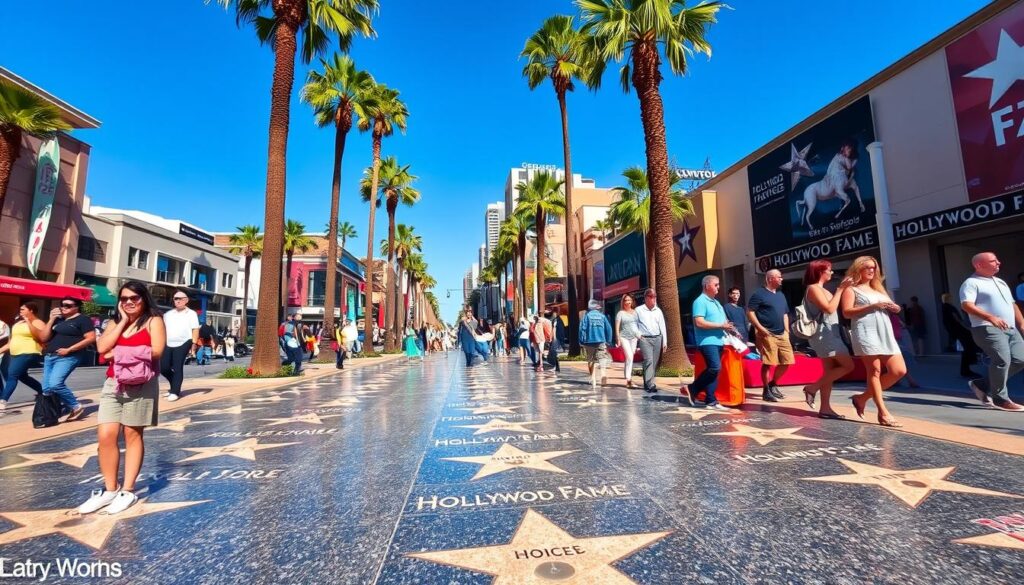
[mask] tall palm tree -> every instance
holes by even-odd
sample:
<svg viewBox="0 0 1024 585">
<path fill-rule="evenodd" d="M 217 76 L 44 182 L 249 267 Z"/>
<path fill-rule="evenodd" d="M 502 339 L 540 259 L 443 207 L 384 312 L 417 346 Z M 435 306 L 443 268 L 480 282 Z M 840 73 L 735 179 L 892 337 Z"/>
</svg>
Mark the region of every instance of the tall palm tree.
<svg viewBox="0 0 1024 585">
<path fill-rule="evenodd" d="M 260 227 L 256 225 L 244 225 L 236 228 L 237 233 L 231 235 L 229 241 L 230 245 L 229 252 L 244 257 L 243 294 L 243 314 L 242 318 L 243 340 L 249 336 L 247 315 L 252 259 L 262 256 L 263 236 L 260 232 Z"/>
<path fill-rule="evenodd" d="M 323 72 L 310 71 L 302 91 L 302 99 L 314 108 L 316 124 L 321 128 L 332 126 L 336 129 L 330 212 L 326 237 L 328 246 L 327 257 L 326 288 L 324 303 L 324 330 L 329 334 L 322 336 L 321 351 L 326 352 L 326 358 L 333 359 L 330 340 L 333 339 L 338 256 L 338 226 L 342 163 L 347 135 L 353 124 L 353 104 L 367 96 L 374 83 L 372 76 L 367 72 L 358 70 L 350 57 L 334 53 L 331 60 L 321 60 Z"/>
<path fill-rule="evenodd" d="M 514 254 L 514 243 L 508 240 L 504 240 L 499 237 L 498 245 L 492 250 L 490 259 L 487 268 L 495 274 L 499 287 L 499 297 L 501 300 L 500 310 L 499 312 L 503 317 L 506 312 L 505 307 L 505 299 L 507 294 L 507 290 L 502 295 L 502 287 L 507 285 L 507 274 L 509 262 L 512 262 Z"/>
<path fill-rule="evenodd" d="M 406 257 L 415 252 L 419 252 L 422 248 L 422 236 L 414 234 L 414 227 L 403 224 L 397 224 L 395 237 L 392 243 L 387 240 L 381 240 L 381 255 L 395 256 L 397 263 L 396 276 L 395 280 L 396 286 L 396 291 L 400 288 L 404 274 L 404 262 Z M 396 298 L 395 302 L 396 308 L 395 328 L 399 333 L 399 340 L 404 332 L 406 315 L 404 298 Z M 404 297 L 404 293 L 396 292 L 396 297 Z"/>
<path fill-rule="evenodd" d="M 418 312 L 420 316 L 420 326 L 427 325 L 427 314 L 426 310 L 427 304 L 427 295 L 432 294 L 428 291 L 434 288 L 437 283 L 433 276 L 425 272 L 418 282 L 419 286 L 418 289 L 417 302 Z"/>
<path fill-rule="evenodd" d="M 413 298 L 418 282 L 426 275 L 427 265 L 424 260 L 422 254 L 416 253 L 410 253 L 405 259 L 404 263 L 406 274 L 408 295 Z M 414 310 L 412 321 L 414 327 L 418 325 L 417 315 Z"/>
<path fill-rule="evenodd" d="M 355 226 L 347 221 L 337 224 L 337 236 L 341 241 L 341 250 L 343 251 L 348 240 L 357 238 L 358 236 Z"/>
<path fill-rule="evenodd" d="M 70 125 L 62 119 L 60 109 L 36 95 L 6 82 L 0 82 L 0 209 L 2 211 L 14 163 L 21 154 L 21 145 L 23 134 L 47 137 L 59 131 L 70 129 Z"/>
<path fill-rule="evenodd" d="M 592 65 L 592 38 L 582 34 L 574 26 L 572 16 L 556 15 L 545 20 L 540 29 L 528 39 L 520 56 L 529 59 L 522 72 L 531 90 L 541 85 L 546 79 L 550 79 L 558 102 L 561 118 L 563 155 L 566 180 L 564 186 L 566 208 L 565 233 L 567 268 L 566 266 L 569 324 L 569 356 L 577 356 L 581 350 L 577 333 L 579 324 L 576 274 L 578 263 L 572 201 L 573 181 L 566 102 L 566 93 L 574 90 L 573 80 L 585 80 L 591 77 Z"/>
<path fill-rule="evenodd" d="M 317 243 L 311 238 L 305 235 L 305 226 L 303 223 L 289 219 L 286 223 L 284 234 L 284 253 L 286 257 L 285 276 L 286 285 L 282 287 L 282 293 L 281 298 L 283 307 L 287 310 L 287 302 L 293 257 L 296 253 L 303 254 L 315 248 Z"/>
<path fill-rule="evenodd" d="M 388 266 L 394 266 L 395 217 L 399 203 L 409 206 L 414 205 L 420 198 L 420 192 L 411 185 L 418 177 L 409 173 L 409 165 L 401 166 L 392 155 L 381 161 L 378 180 L 379 195 L 383 198 L 388 216 Z M 389 278 L 386 286 L 385 321 L 385 351 L 393 351 L 398 348 L 401 335 L 396 328 L 396 316 L 398 312 L 397 287 L 393 279 Z M 372 177 L 365 173 L 359 188 L 364 201 L 369 202 L 371 198 Z"/>
<path fill-rule="evenodd" d="M 222 8 L 234 9 L 237 25 L 253 25 L 260 42 L 271 46 L 275 55 L 271 95 L 264 227 L 264 256 L 275 260 L 262 266 L 256 328 L 256 339 L 251 366 L 257 372 L 276 372 L 280 364 L 277 336 L 279 311 L 274 311 L 281 295 L 275 294 L 281 285 L 281 267 L 278 261 L 284 250 L 284 217 L 286 186 L 286 156 L 291 96 L 294 79 L 295 60 L 297 52 L 305 64 L 325 52 L 336 38 L 342 51 L 346 51 L 355 36 L 373 37 L 375 33 L 371 25 L 371 15 L 378 10 L 378 0 L 215 0 Z"/>
<path fill-rule="evenodd" d="M 614 222 L 609 216 L 603 219 L 595 221 L 592 230 L 598 233 L 598 237 L 602 242 L 606 241 L 608 232 L 613 231 Z"/>
<path fill-rule="evenodd" d="M 705 1 L 689 7 L 685 0 L 575 0 L 585 21 L 583 32 L 595 38 L 599 61 L 587 83 L 594 88 L 599 87 L 602 70 L 609 61 L 623 61 L 628 50 L 628 61 L 620 70 L 620 80 L 623 90 L 628 92 L 631 84 L 635 89 L 639 99 L 647 159 L 647 172 L 650 183 L 651 203 L 650 221 L 657 267 L 665 268 L 673 265 L 674 259 L 672 232 L 673 219 L 670 196 L 670 177 L 664 118 L 664 107 L 660 91 L 662 54 L 659 45 L 664 48 L 664 56 L 673 74 L 681 75 L 687 72 L 687 56 L 696 52 L 711 55 L 711 46 L 707 39 L 708 28 L 716 22 L 717 12 L 726 5 L 719 1 Z M 667 367 L 682 368 L 688 363 L 683 340 L 674 270 L 662 269 L 657 273 L 656 290 L 660 297 L 668 331 L 668 349 L 662 360 Z"/>
<path fill-rule="evenodd" d="M 622 172 L 627 185 L 613 188 L 618 197 L 609 210 L 608 218 L 623 231 L 635 231 L 644 235 L 647 251 L 648 273 L 648 283 L 655 283 L 658 267 L 655 255 L 650 252 L 654 249 L 653 232 L 651 228 L 651 200 L 646 171 L 640 167 L 629 167 Z M 673 220 L 680 220 L 693 213 L 692 203 L 680 186 L 681 178 L 673 172 L 670 179 L 670 201 Z"/>
<path fill-rule="evenodd" d="M 372 164 L 370 172 L 370 204 L 367 237 L 366 280 L 364 331 L 364 339 L 371 339 L 373 328 L 373 244 L 375 217 L 376 210 L 379 204 L 377 199 L 381 158 L 381 146 L 383 138 L 392 135 L 395 129 L 404 133 L 408 112 L 406 105 L 399 99 L 399 92 L 382 84 L 377 84 L 370 91 L 367 102 L 353 105 L 358 118 L 358 129 L 363 132 L 370 131 L 372 139 Z"/>
<path fill-rule="evenodd" d="M 565 181 L 556 179 L 552 174 L 545 172 L 537 172 L 529 182 L 519 182 L 516 188 L 520 196 L 514 213 L 519 214 L 533 214 L 537 238 L 537 260 L 535 272 L 537 276 L 537 302 L 538 312 L 544 312 L 545 296 L 545 270 L 547 254 L 545 238 L 546 220 L 548 215 L 560 217 L 565 215 L 566 211 L 565 199 L 560 190 Z"/>
<path fill-rule="evenodd" d="M 513 274 L 513 283 L 515 288 L 514 303 L 514 311 L 517 318 L 526 316 L 525 287 L 526 252 L 527 233 L 534 228 L 534 222 L 535 218 L 533 214 L 520 214 L 514 213 L 503 221 L 499 235 L 499 241 L 504 242 L 499 245 L 509 245 L 514 247 Z"/>
</svg>

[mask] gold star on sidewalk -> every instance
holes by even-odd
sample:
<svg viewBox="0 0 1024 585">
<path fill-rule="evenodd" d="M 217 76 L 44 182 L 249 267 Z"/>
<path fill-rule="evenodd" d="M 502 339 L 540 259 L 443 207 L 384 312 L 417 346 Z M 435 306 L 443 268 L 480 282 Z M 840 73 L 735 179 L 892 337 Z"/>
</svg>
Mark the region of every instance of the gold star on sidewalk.
<svg viewBox="0 0 1024 585">
<path fill-rule="evenodd" d="M 915 507 L 930 495 L 932 491 L 944 491 L 1015 498 L 1022 498 L 1022 496 L 974 487 L 944 480 L 956 467 L 928 468 L 905 470 L 899 470 L 838 458 L 839 462 L 855 473 L 812 478 L 802 478 L 803 480 L 852 484 L 875 485 L 889 492 L 911 507 Z"/>
<path fill-rule="evenodd" d="M 457 425 L 458 428 L 465 428 L 478 429 L 473 433 L 476 435 L 501 431 L 510 431 L 533 432 L 533 429 L 529 429 L 524 425 L 530 425 L 539 424 L 543 421 L 523 422 L 515 422 L 507 421 L 501 418 L 495 418 L 482 425 Z"/>
<path fill-rule="evenodd" d="M 0 470 L 4 470 L 35 466 L 50 463 L 60 463 L 81 469 L 83 468 L 89 459 L 96 456 L 98 451 L 98 442 L 68 451 L 52 453 L 18 453 L 25 461 L 0 468 Z"/>
<path fill-rule="evenodd" d="M 761 428 L 740 424 L 733 424 L 732 426 L 736 431 L 725 432 L 705 433 L 707 435 L 746 437 L 755 441 L 760 445 L 766 445 L 780 439 L 809 441 L 820 442 L 827 442 L 822 439 L 817 439 L 796 435 L 803 427 L 772 429 Z"/>
<path fill-rule="evenodd" d="M 274 426 L 292 423 L 304 423 L 321 425 L 324 424 L 322 419 L 340 416 L 342 414 L 322 414 L 308 413 L 285 418 L 265 418 L 259 420 L 270 421 L 275 421 L 263 426 Z"/>
<path fill-rule="evenodd" d="M 237 405 L 218 409 L 199 409 L 190 411 L 190 414 L 194 416 L 209 416 L 226 414 L 235 415 L 240 415 L 244 411 L 260 410 L 263 407 L 250 407 L 244 408 L 240 405 Z"/>
<path fill-rule="evenodd" d="M 354 397 L 344 397 L 318 404 L 317 408 L 342 407 L 351 406 L 362 401 Z"/>
<path fill-rule="evenodd" d="M 193 422 L 189 416 L 185 418 L 183 418 L 165 422 L 151 429 L 151 431 L 160 430 L 167 430 L 175 432 L 182 432 L 189 426 L 193 424 L 199 424 L 219 422 L 210 420 L 198 421 Z"/>
<path fill-rule="evenodd" d="M 727 411 L 715 411 L 702 408 L 686 407 L 678 407 L 675 409 L 670 411 L 666 411 L 665 414 L 680 415 L 687 415 L 691 417 L 691 420 L 700 420 L 705 417 L 715 415 L 726 415 L 733 416 L 742 414 L 742 411 L 733 410 Z"/>
<path fill-rule="evenodd" d="M 953 540 L 953 543 L 1015 549 L 1020 550 L 1024 550 L 1024 535 L 1020 536 L 1016 536 L 1001 532 L 997 532 L 989 534 L 961 539 Z"/>
<path fill-rule="evenodd" d="M 671 531 L 582 538 L 576 538 L 534 510 L 528 509 L 509 544 L 463 549 L 407 554 L 406 556 L 495 576 L 494 584 L 541 584 L 559 580 L 568 583 L 592 585 L 613 585 L 635 583 L 631 579 L 610 565 L 667 536 Z"/>
<path fill-rule="evenodd" d="M 516 468 L 525 468 L 558 473 L 566 473 L 565 471 L 548 462 L 551 459 L 577 451 L 574 450 L 562 451 L 538 452 L 534 453 L 523 451 L 507 443 L 502 445 L 496 452 L 490 455 L 461 457 L 452 457 L 442 458 L 443 460 L 478 464 L 483 465 L 470 480 L 475 480 Z"/>
<path fill-rule="evenodd" d="M 256 458 L 255 453 L 262 450 L 270 449 L 299 444 L 298 442 L 267 444 L 259 444 L 256 438 L 252 438 L 228 445 L 223 446 L 205 447 L 183 448 L 183 450 L 197 453 L 184 459 L 176 461 L 176 463 L 206 459 L 221 456 L 229 456 L 251 461 L 255 461 Z"/>
<path fill-rule="evenodd" d="M 63 534 L 95 550 L 101 550 L 118 522 L 150 514 L 169 511 L 208 502 L 210 500 L 178 502 L 148 503 L 144 498 L 123 512 L 113 515 L 97 513 L 86 515 L 79 515 L 75 509 L 57 509 L 17 512 L 0 512 L 0 516 L 22 526 L 0 534 L 0 545 L 52 534 Z"/>
<path fill-rule="evenodd" d="M 522 406 L 501 406 L 491 403 L 487 403 L 480 407 L 476 408 L 460 408 L 456 410 L 468 410 L 474 415 L 499 413 L 510 414 L 517 414 L 513 411 L 517 409 L 522 408 Z"/>
<path fill-rule="evenodd" d="M 246 399 L 247 402 L 264 403 L 273 403 L 282 402 L 290 399 L 278 395 L 267 397 L 262 397 Z"/>
</svg>

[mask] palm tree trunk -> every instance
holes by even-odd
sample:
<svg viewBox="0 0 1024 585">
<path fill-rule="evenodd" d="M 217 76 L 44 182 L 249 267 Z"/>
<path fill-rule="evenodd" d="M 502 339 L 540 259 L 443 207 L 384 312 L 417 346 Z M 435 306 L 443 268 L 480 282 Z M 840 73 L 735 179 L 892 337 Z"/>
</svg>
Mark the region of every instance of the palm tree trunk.
<svg viewBox="0 0 1024 585">
<path fill-rule="evenodd" d="M 385 352 L 396 351 L 398 334 L 395 327 L 398 301 L 398 287 L 389 273 L 387 277 L 385 313 L 385 339 L 384 348 Z M 395 255 L 394 251 L 395 239 L 395 214 L 397 207 L 397 195 L 394 199 L 389 195 L 387 199 L 388 227 L 388 265 L 389 270 L 393 267 Z"/>
<path fill-rule="evenodd" d="M 538 207 L 536 214 L 535 223 L 537 231 L 537 255 L 535 274 L 535 280 L 537 287 L 536 298 L 537 312 L 543 316 L 546 296 L 545 291 L 545 273 L 546 257 L 545 226 L 546 218 L 544 212 Z"/>
<path fill-rule="evenodd" d="M 654 249 L 653 230 L 648 229 L 648 233 L 644 234 L 645 246 L 645 250 L 647 261 L 647 278 L 648 286 L 655 287 L 657 269 L 656 256 L 655 258 Z"/>
<path fill-rule="evenodd" d="M 397 262 L 398 269 L 396 275 L 395 314 L 395 329 L 399 340 L 403 339 L 407 314 L 405 310 L 403 286 L 402 284 L 404 273 L 404 268 L 400 257 Z"/>
<path fill-rule="evenodd" d="M 569 344 L 568 356 L 572 357 L 580 355 L 580 345 L 578 337 L 579 323 L 577 288 L 576 276 L 577 266 L 576 242 L 572 201 L 573 181 L 567 113 L 565 98 L 565 90 L 558 92 L 559 107 L 561 115 L 564 163 L 566 179 L 564 184 L 566 206 L 565 227 L 566 253 L 567 262 L 566 273 L 568 302 Z"/>
<path fill-rule="evenodd" d="M 519 262 L 520 266 L 519 275 L 519 279 L 517 286 L 519 290 L 520 306 L 522 312 L 520 316 L 525 317 L 527 312 L 526 300 L 527 301 L 525 284 L 526 278 L 526 232 L 519 234 Z"/>
<path fill-rule="evenodd" d="M 250 283 L 252 257 L 251 253 L 245 255 L 243 281 L 244 281 L 242 321 L 242 342 L 246 342 L 249 334 L 247 315 L 248 305 L 248 295 Z"/>
<path fill-rule="evenodd" d="M 683 341 L 677 287 L 674 268 L 675 264 L 672 234 L 673 222 L 663 102 L 659 92 L 660 74 L 658 49 L 654 42 L 634 44 L 632 57 L 633 63 L 632 81 L 639 98 L 646 150 L 651 209 L 650 228 L 657 271 L 655 285 L 667 327 L 667 349 L 662 358 L 662 365 L 672 368 L 685 368 L 689 363 Z"/>
<path fill-rule="evenodd" d="M 374 271 L 373 258 L 373 243 L 377 194 L 379 179 L 380 156 L 382 136 L 376 129 L 373 134 L 372 151 L 372 171 L 367 238 L 367 254 L 365 263 L 366 273 L 365 305 L 364 314 L 364 345 L 369 345 L 370 351 L 374 351 L 372 342 L 373 322 L 373 275 Z"/>
<path fill-rule="evenodd" d="M 331 342 L 334 338 L 335 326 L 335 319 L 334 312 L 336 303 L 335 292 L 337 284 L 337 266 L 339 257 L 337 226 L 340 213 L 340 196 L 342 161 L 348 131 L 351 124 L 351 113 L 348 114 L 348 121 L 346 126 L 346 110 L 343 106 L 336 111 L 336 129 L 331 201 L 329 224 L 326 281 L 326 289 L 324 303 L 324 330 L 325 334 L 321 336 L 321 355 L 332 362 L 336 360 L 336 353 L 332 348 Z"/>
<path fill-rule="evenodd" d="M 290 280 L 293 261 L 294 250 L 285 250 L 286 257 L 284 275 L 282 286 L 281 305 L 285 314 L 281 317 L 286 318 L 288 313 L 288 301 L 290 290 Z"/>
<path fill-rule="evenodd" d="M 13 166 L 20 153 L 21 136 L 22 134 L 21 129 L 15 126 L 6 129 L 0 130 L 0 210 L 2 212 L 11 174 L 13 170 Z M 0 214 L 0 221 L 2 221 L 2 214 Z"/>
<path fill-rule="evenodd" d="M 280 297 L 278 293 L 281 282 L 281 259 L 283 252 L 284 215 L 286 192 L 286 156 L 290 101 L 294 78 L 294 64 L 297 46 L 296 39 L 297 28 L 290 18 L 281 18 L 275 30 L 275 61 L 272 86 L 268 149 L 268 157 L 265 204 L 263 255 L 268 261 L 263 263 L 260 278 L 261 294 L 258 301 L 254 351 L 250 366 L 255 372 L 274 373 L 280 366 L 280 358 L 277 332 L 278 328 L 276 305 Z"/>
</svg>

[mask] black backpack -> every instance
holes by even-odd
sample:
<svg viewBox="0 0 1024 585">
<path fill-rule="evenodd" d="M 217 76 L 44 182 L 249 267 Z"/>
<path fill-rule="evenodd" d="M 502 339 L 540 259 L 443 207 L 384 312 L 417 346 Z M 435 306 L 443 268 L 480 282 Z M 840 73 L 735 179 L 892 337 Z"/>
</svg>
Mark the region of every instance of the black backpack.
<svg viewBox="0 0 1024 585">
<path fill-rule="evenodd" d="M 55 426 L 59 423 L 59 419 L 61 411 L 61 404 L 59 398 L 54 394 L 46 395 L 40 393 L 36 395 L 32 418 L 34 428 L 42 428 Z"/>
</svg>

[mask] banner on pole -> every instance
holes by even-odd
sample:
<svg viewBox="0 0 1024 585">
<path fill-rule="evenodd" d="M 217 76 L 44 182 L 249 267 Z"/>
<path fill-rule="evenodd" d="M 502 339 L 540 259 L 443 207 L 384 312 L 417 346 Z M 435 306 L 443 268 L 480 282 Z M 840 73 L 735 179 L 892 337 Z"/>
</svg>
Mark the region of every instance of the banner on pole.
<svg viewBox="0 0 1024 585">
<path fill-rule="evenodd" d="M 37 270 L 46 234 L 48 230 L 58 179 L 60 159 L 59 146 L 56 138 L 51 138 L 43 142 L 40 147 L 37 164 L 30 229 L 26 251 L 26 264 L 31 274 L 37 277 Z"/>
</svg>

